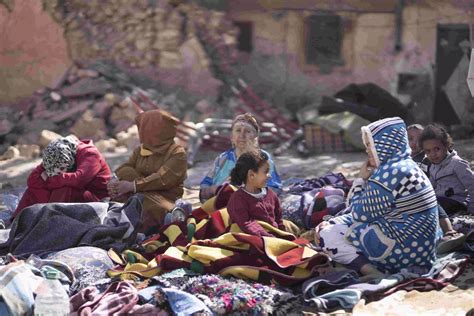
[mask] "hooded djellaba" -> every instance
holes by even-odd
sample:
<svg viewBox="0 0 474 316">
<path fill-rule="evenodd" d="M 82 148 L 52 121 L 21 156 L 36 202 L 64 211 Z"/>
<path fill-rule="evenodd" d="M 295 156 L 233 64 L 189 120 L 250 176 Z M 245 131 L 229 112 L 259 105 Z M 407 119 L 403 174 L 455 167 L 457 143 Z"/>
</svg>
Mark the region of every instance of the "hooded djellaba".
<svg viewBox="0 0 474 316">
<path fill-rule="evenodd" d="M 405 123 L 397 117 L 380 120 L 372 123 L 362 129 L 363 134 L 368 138 L 368 150 L 376 154 L 376 168 L 367 180 L 356 179 L 350 194 L 349 201 L 350 213 L 330 220 L 336 222 L 348 224 L 349 228 L 345 236 L 347 240 L 375 266 L 381 271 L 392 273 L 411 266 L 430 268 L 436 257 L 436 242 L 441 236 L 441 231 L 438 224 L 438 208 L 435 194 L 432 185 L 425 174 L 410 157 L 411 151 L 409 147 Z"/>
<path fill-rule="evenodd" d="M 138 127 L 140 146 L 136 148 L 128 161 L 116 170 L 117 179 L 133 182 L 133 192 L 144 194 L 143 217 L 143 231 L 152 226 L 161 225 L 165 216 L 174 206 L 175 201 L 183 195 L 184 189 L 183 183 L 186 178 L 187 166 L 187 156 L 184 148 L 174 142 L 177 130 L 178 119 L 163 110 L 152 110 L 139 113 L 136 117 L 136 123 Z"/>
</svg>

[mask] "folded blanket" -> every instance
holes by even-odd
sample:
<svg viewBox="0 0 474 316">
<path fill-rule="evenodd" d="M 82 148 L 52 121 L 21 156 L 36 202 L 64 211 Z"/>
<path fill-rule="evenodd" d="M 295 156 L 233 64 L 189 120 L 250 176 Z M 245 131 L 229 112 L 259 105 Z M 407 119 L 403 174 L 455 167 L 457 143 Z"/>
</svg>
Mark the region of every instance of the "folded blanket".
<svg viewBox="0 0 474 316">
<path fill-rule="evenodd" d="M 11 253 L 18 257 L 26 257 L 32 254 L 43 255 L 68 248 L 79 246 L 93 246 L 105 249 L 113 248 L 121 251 L 135 241 L 138 227 L 140 223 L 142 209 L 143 195 L 133 195 L 126 204 L 116 203 L 102 203 L 98 202 L 88 203 L 59 203 L 37 204 L 24 209 L 15 219 L 12 225 L 8 240 L 0 245 L 0 255 Z"/>
</svg>

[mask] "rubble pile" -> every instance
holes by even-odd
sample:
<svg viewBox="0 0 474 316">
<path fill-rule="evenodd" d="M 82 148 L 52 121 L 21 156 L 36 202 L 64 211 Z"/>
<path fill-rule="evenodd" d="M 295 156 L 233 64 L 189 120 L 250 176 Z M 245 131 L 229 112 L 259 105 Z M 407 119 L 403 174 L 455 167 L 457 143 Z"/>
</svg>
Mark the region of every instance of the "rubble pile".
<svg viewBox="0 0 474 316">
<path fill-rule="evenodd" d="M 206 118 L 209 113 L 218 114 L 212 104 L 201 96 L 179 97 L 179 88 L 167 94 L 162 87 L 167 85 L 161 79 L 170 77 L 166 70 L 180 71 L 184 69 L 195 71 L 206 69 L 215 80 L 228 86 L 232 66 L 237 60 L 236 42 L 237 30 L 223 12 L 208 10 L 188 1 L 165 0 L 109 1 L 92 0 L 88 1 L 76 0 L 67 1 L 57 0 L 43 0 L 43 6 L 63 28 L 70 56 L 75 65 L 53 84 L 38 91 L 28 98 L 8 107 L 0 107 L 0 154 L 5 154 L 0 159 L 6 159 L 24 154 L 33 157 L 51 140 L 61 135 L 73 134 L 80 138 L 92 138 L 100 149 L 112 151 L 118 146 L 132 147 L 137 134 L 133 126 L 136 109 L 126 98 L 140 95 L 151 101 L 139 105 L 145 110 L 150 109 L 150 104 L 156 104 L 183 120 Z M 33 145 L 40 147 L 27 150 L 19 145 Z"/>
<path fill-rule="evenodd" d="M 144 110 L 155 109 L 159 103 L 160 108 L 168 111 L 181 118 L 195 111 L 198 115 L 210 110 L 209 107 L 196 106 L 192 103 L 186 103 L 180 100 L 175 93 L 167 94 L 160 92 L 155 88 L 156 84 L 150 81 L 143 83 L 143 78 L 130 75 L 118 68 L 115 64 L 105 61 L 95 61 L 83 68 L 72 66 L 52 88 L 47 87 L 37 91 L 29 98 L 12 107 L 0 107 L 0 151 L 3 160 L 21 156 L 31 158 L 39 155 L 40 149 L 44 148 L 50 141 L 61 136 L 73 134 L 79 138 L 88 138 L 94 140 L 101 151 L 114 151 L 116 147 L 121 146 L 132 148 L 137 145 L 137 132 L 134 120 L 137 113 L 137 105 Z M 198 104 L 206 103 L 202 99 Z M 20 108 L 24 109 L 21 111 L 14 110 Z"/>
</svg>

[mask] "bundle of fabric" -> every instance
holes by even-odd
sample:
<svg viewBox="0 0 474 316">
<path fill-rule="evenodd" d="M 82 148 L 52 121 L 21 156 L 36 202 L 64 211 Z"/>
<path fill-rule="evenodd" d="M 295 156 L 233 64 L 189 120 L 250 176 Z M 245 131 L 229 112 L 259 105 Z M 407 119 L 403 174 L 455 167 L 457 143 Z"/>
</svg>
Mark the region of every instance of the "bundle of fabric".
<svg viewBox="0 0 474 316">
<path fill-rule="evenodd" d="M 119 315 L 123 314 L 142 315 L 168 315 L 160 309 L 150 304 L 139 305 L 137 304 L 139 299 L 137 290 L 130 282 L 117 282 L 112 284 L 101 294 L 96 287 L 88 287 L 82 290 L 70 298 L 71 310 L 72 314 L 79 315 Z"/>
<path fill-rule="evenodd" d="M 288 193 L 293 194 L 301 194 L 302 192 L 311 191 L 315 189 L 322 188 L 328 186 L 341 189 L 345 192 L 349 192 L 352 185 L 352 181 L 347 180 L 342 173 L 330 173 L 326 175 L 318 178 L 306 179 L 302 181 L 293 184 L 288 188 Z"/>
<path fill-rule="evenodd" d="M 426 268 L 417 267 L 413 267 L 409 269 L 403 269 L 398 273 L 387 275 L 384 278 L 370 282 L 365 282 L 361 280 L 356 272 L 351 270 L 333 271 L 310 279 L 305 282 L 302 287 L 303 294 L 305 301 L 312 305 L 319 311 L 327 312 L 342 308 L 350 311 L 363 297 L 369 300 L 378 300 L 401 290 L 410 291 L 414 290 L 421 291 L 440 290 L 458 277 L 470 263 L 469 257 L 461 253 L 454 253 L 438 259 L 434 265 L 428 272 Z"/>
<path fill-rule="evenodd" d="M 93 246 L 105 249 L 113 248 L 121 251 L 135 242 L 138 228 L 140 224 L 143 201 L 143 196 L 137 194 L 131 197 L 125 204 L 119 203 L 104 203 L 100 202 L 82 203 L 58 203 L 36 204 L 23 210 L 14 220 L 8 240 L 0 245 L 0 255 L 12 254 L 19 258 L 26 257 L 32 254 L 43 255 L 77 246 Z"/>
<path fill-rule="evenodd" d="M 147 277 L 151 277 L 165 271 L 169 271 L 179 268 L 187 268 L 202 273 L 212 273 L 250 279 L 264 283 L 275 283 L 283 285 L 295 285 L 316 274 L 319 267 L 329 267 L 330 261 L 327 255 L 317 252 L 308 246 L 308 241 L 303 239 L 296 240 L 292 234 L 278 229 L 261 221 L 260 225 L 276 237 L 262 237 L 249 235 L 241 232 L 237 225 L 231 223 L 226 208 L 212 214 L 209 218 L 199 221 L 195 224 L 196 218 L 189 218 L 187 227 L 184 223 L 175 223 L 163 228 L 161 236 L 144 242 L 142 246 L 144 250 L 143 254 L 126 251 L 121 255 L 111 254 L 114 261 L 121 266 L 108 271 L 109 276 L 121 275 L 126 278 L 130 274 L 137 274 Z"/>
<path fill-rule="evenodd" d="M 212 274 L 193 277 L 189 278 L 187 281 L 180 285 L 180 289 L 194 295 L 203 301 L 214 313 L 219 314 L 238 312 L 255 315 L 268 314 L 274 313 L 282 305 L 297 297 L 292 291 L 279 287 L 273 287 L 254 282 L 248 282 L 230 277 L 231 278 L 225 278 L 221 276 Z"/>
<path fill-rule="evenodd" d="M 328 215 L 334 216 L 346 208 L 344 200 L 345 198 L 345 192 L 341 189 L 326 186 L 326 187 L 314 189 L 313 190 L 304 192 L 300 195 L 290 195 L 282 200 L 283 218 L 292 221 L 296 224 L 307 229 L 313 228 L 323 221 L 324 217 Z"/>
</svg>

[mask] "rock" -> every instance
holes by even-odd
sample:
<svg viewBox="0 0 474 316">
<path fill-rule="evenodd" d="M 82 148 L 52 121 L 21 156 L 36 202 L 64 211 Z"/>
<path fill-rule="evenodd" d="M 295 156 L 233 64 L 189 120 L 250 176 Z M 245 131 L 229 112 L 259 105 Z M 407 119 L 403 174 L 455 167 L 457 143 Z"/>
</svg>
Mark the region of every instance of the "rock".
<svg viewBox="0 0 474 316">
<path fill-rule="evenodd" d="M 8 160 L 20 157 L 20 152 L 17 147 L 10 146 L 2 156 L 0 156 L 0 160 Z"/>
<path fill-rule="evenodd" d="M 80 139 L 89 139 L 98 140 L 104 138 L 106 134 L 106 128 L 105 123 L 103 119 L 94 117 L 92 112 L 93 111 L 89 110 L 84 113 L 80 119 L 76 121 L 74 125 L 71 127 L 70 132 L 76 135 Z"/>
<path fill-rule="evenodd" d="M 29 159 L 36 158 L 40 156 L 40 146 L 39 146 L 35 144 L 30 144 L 18 145 L 18 144 L 14 146 L 18 149 L 21 157 L 24 157 Z"/>
<path fill-rule="evenodd" d="M 20 135 L 16 142 L 16 145 L 21 145 L 38 144 L 40 136 L 38 132 L 37 131 L 33 131 L 22 135 Z"/>
<path fill-rule="evenodd" d="M 97 71 L 89 69 L 78 69 L 76 73 L 79 78 L 94 78 L 99 77 L 99 73 Z"/>
<path fill-rule="evenodd" d="M 9 133 L 10 133 L 14 126 L 12 122 L 10 120 L 6 119 L 2 119 L 1 121 L 0 119 L 0 136 L 6 135 Z"/>
<path fill-rule="evenodd" d="M 51 121 L 58 123 L 63 121 L 67 119 L 74 118 L 76 117 L 76 114 L 83 112 L 87 110 L 90 104 L 90 101 L 82 101 L 80 102 L 71 102 L 70 104 L 71 108 L 58 114 L 51 117 Z"/>
<path fill-rule="evenodd" d="M 110 138 L 108 139 L 100 140 L 96 142 L 95 143 L 96 148 L 97 147 L 99 151 L 103 153 L 110 152 L 115 152 L 118 142 L 116 139 Z"/>
<path fill-rule="evenodd" d="M 109 102 L 105 100 L 104 100 L 94 103 L 92 109 L 96 117 L 97 116 L 105 119 L 107 117 L 105 117 L 108 112 L 108 110 L 111 106 Z"/>
<path fill-rule="evenodd" d="M 103 95 L 109 91 L 112 87 L 105 78 L 82 78 L 71 85 L 66 87 L 62 89 L 62 95 L 66 97 L 78 97 L 88 95 Z"/>
<path fill-rule="evenodd" d="M 108 104 L 112 106 L 113 105 L 117 102 L 118 99 L 116 95 L 112 93 L 107 93 L 106 95 L 105 93 L 104 100 L 108 102 Z"/>
<path fill-rule="evenodd" d="M 44 148 L 52 141 L 62 137 L 61 135 L 56 133 L 52 131 L 46 130 L 42 130 L 40 134 L 40 137 L 38 142 L 40 147 L 43 148 Z"/>
<path fill-rule="evenodd" d="M 61 95 L 58 93 L 53 91 L 53 92 L 50 93 L 50 96 L 53 101 L 58 102 L 62 99 Z"/>
<path fill-rule="evenodd" d="M 127 131 L 122 131 L 116 134 L 117 144 L 117 146 L 124 146 L 128 148 L 128 149 L 132 149 L 137 148 L 139 144 L 138 129 L 136 125 L 133 125 L 126 130 Z"/>
</svg>

